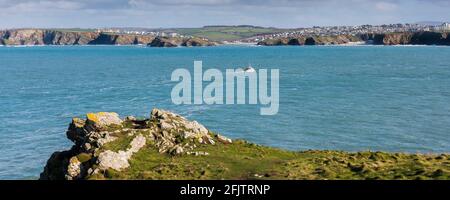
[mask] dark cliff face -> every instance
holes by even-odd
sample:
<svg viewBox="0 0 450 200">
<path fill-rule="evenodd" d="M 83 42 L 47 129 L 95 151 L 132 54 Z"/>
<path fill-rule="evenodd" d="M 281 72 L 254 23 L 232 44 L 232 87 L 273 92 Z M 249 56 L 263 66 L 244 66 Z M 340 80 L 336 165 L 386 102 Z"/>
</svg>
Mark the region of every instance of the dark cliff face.
<svg viewBox="0 0 450 200">
<path fill-rule="evenodd" d="M 5 31 L 0 31 L 0 45 L 5 45 L 5 42 L 3 38 L 7 37 L 5 36 L 7 32 Z"/>
<path fill-rule="evenodd" d="M 173 39 L 166 37 L 156 37 L 152 42 L 148 44 L 148 46 L 155 47 L 176 47 L 180 45 L 181 43 L 182 42 L 178 39 Z"/>
<path fill-rule="evenodd" d="M 444 45 L 450 45 L 450 35 L 448 32 L 446 35 L 446 39 L 442 41 Z"/>
<path fill-rule="evenodd" d="M 185 39 L 182 43 L 181 46 L 191 47 L 198 46 L 213 46 L 216 44 L 210 41 L 198 38 L 187 38 L 189 39 Z"/>
<path fill-rule="evenodd" d="M 156 37 L 152 42 L 148 44 L 148 46 L 155 47 L 174 47 L 183 46 L 187 47 L 202 46 L 213 46 L 216 44 L 210 41 L 198 38 L 185 38 L 171 37 L 173 38 L 165 37 Z"/>
<path fill-rule="evenodd" d="M 102 33 L 96 38 L 88 43 L 88 44 L 95 45 L 104 45 L 102 44 L 108 45 L 112 45 L 116 43 L 115 41 L 116 41 L 117 36 L 113 35 L 105 34 Z"/>
<path fill-rule="evenodd" d="M 296 45 L 296 44 L 300 45 L 299 39 L 295 38 L 276 38 L 274 39 L 268 39 L 257 43 L 257 45 L 272 46 L 290 45 Z M 293 40 L 290 44 L 289 40 L 290 41 Z"/>
<path fill-rule="evenodd" d="M 147 44 L 152 42 L 154 38 L 153 36 L 139 35 L 110 34 L 101 33 L 98 37 L 88 43 L 88 44 L 95 45 L 130 45 Z"/>
<path fill-rule="evenodd" d="M 303 38 L 294 38 L 290 39 L 287 43 L 287 45 L 305 45 L 305 39 Z"/>
<path fill-rule="evenodd" d="M 374 36 L 374 44 L 391 45 L 404 45 L 409 44 L 411 43 L 411 39 L 413 35 L 412 33 L 402 33 L 400 34 L 378 34 Z"/>
<path fill-rule="evenodd" d="M 365 34 L 361 34 L 357 36 L 363 41 L 373 41 L 375 36 L 375 34 L 371 33 L 367 33 Z"/>
<path fill-rule="evenodd" d="M 448 43 L 446 44 L 446 42 L 448 38 L 448 34 L 444 33 L 430 32 L 421 32 L 413 35 L 411 39 L 411 44 L 416 44 L 433 45 L 448 45 Z"/>
<path fill-rule="evenodd" d="M 51 31 L 47 31 L 47 34 L 45 34 L 44 38 L 44 44 L 47 45 L 85 45 L 92 41 L 99 36 L 99 33 L 89 32 L 69 32 Z"/>
<path fill-rule="evenodd" d="M 407 44 L 414 45 L 450 45 L 449 38 L 447 33 L 431 32 L 419 32 L 415 33 L 400 33 L 378 34 L 374 35 L 374 44 L 379 45 L 409 45 Z"/>
<path fill-rule="evenodd" d="M 306 38 L 306 39 L 304 43 L 306 45 L 316 45 L 316 40 L 314 38 L 310 37 Z"/>
<path fill-rule="evenodd" d="M 136 36 L 134 42 L 134 44 L 137 44 L 146 45 L 152 42 L 155 38 L 154 36 L 147 35 L 145 36 Z"/>
</svg>

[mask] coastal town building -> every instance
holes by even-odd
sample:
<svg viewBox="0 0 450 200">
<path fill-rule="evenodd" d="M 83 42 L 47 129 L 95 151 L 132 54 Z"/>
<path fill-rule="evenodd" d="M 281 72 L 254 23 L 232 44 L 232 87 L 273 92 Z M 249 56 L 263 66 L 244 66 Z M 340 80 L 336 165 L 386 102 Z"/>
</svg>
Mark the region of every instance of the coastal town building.
<svg viewBox="0 0 450 200">
<path fill-rule="evenodd" d="M 450 23 L 443 23 L 441 26 L 441 30 L 445 31 L 449 31 L 450 29 Z"/>
<path fill-rule="evenodd" d="M 309 28 L 302 28 L 294 29 L 283 32 L 274 33 L 268 34 L 262 34 L 246 39 L 246 42 L 256 42 L 268 39 L 281 38 L 295 37 L 304 36 L 326 36 L 349 35 L 359 35 L 363 34 L 384 33 L 407 32 L 434 31 L 450 31 L 450 23 L 444 23 L 441 25 L 432 25 L 413 23 L 415 24 L 400 24 L 378 25 L 369 25 L 347 26 L 316 26 Z"/>
</svg>

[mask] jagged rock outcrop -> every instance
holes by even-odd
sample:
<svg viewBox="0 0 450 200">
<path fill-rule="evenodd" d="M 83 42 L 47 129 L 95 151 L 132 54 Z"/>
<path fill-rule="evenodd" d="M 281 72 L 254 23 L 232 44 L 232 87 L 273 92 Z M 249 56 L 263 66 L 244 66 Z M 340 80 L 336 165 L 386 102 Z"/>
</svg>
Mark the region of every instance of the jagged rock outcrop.
<svg viewBox="0 0 450 200">
<path fill-rule="evenodd" d="M 117 113 L 107 112 L 100 112 L 98 113 L 89 113 L 85 116 L 87 116 L 86 123 L 87 126 L 92 126 L 91 130 L 92 129 L 102 129 L 103 127 L 107 127 L 113 125 L 121 125 L 123 121 L 120 119 L 118 114 Z"/>
<path fill-rule="evenodd" d="M 270 46 L 274 46 L 291 45 L 301 45 L 300 41 L 304 41 L 302 39 L 292 38 L 275 38 L 273 39 L 267 39 L 263 41 L 258 42 L 257 45 Z M 291 41 L 292 40 L 291 44 L 289 41 Z"/>
<path fill-rule="evenodd" d="M 155 47 L 176 47 L 181 45 L 182 41 L 180 38 L 176 38 L 162 37 L 156 37 L 152 42 L 148 44 L 148 46 Z"/>
<path fill-rule="evenodd" d="M 65 32 L 59 31 L 47 30 L 44 34 L 44 35 L 43 45 L 86 45 L 97 38 L 99 35 L 99 33 L 93 32 Z M 14 45 L 16 44 L 12 44 L 10 45 Z"/>
<path fill-rule="evenodd" d="M 154 36 L 148 35 L 138 35 L 140 36 L 135 36 L 134 39 L 133 44 L 136 45 L 146 45 L 152 42 L 155 38 Z M 119 45 L 120 44 L 122 39 L 120 36 L 117 41 L 118 41 Z"/>
<path fill-rule="evenodd" d="M 99 154 L 97 163 L 99 164 L 98 169 L 102 170 L 113 169 L 119 171 L 129 167 L 130 165 L 128 161 L 134 153 L 138 152 L 141 148 L 145 146 L 146 142 L 146 138 L 141 134 L 134 138 L 130 144 L 130 148 L 124 151 L 125 150 L 119 150 L 118 152 L 114 152 L 110 150 L 107 150 Z"/>
<path fill-rule="evenodd" d="M 129 160 L 143 148 L 154 148 L 158 153 L 174 156 L 185 154 L 189 155 L 206 156 L 209 152 L 201 152 L 195 151 L 196 145 L 214 145 L 218 142 L 225 144 L 231 144 L 232 140 L 221 135 L 214 135 L 209 130 L 199 123 L 195 121 L 190 121 L 183 117 L 174 113 L 158 109 L 153 109 L 149 119 L 138 120 L 133 117 L 127 117 L 123 120 L 119 118 L 118 114 L 109 112 L 89 113 L 86 115 L 86 119 L 74 118 L 71 123 L 67 132 L 67 136 L 74 144 L 69 151 L 56 152 L 50 157 L 39 179 L 50 180 L 63 179 L 70 180 L 84 179 L 93 175 L 101 175 L 106 171 L 111 170 L 120 171 L 130 167 Z M 124 149 L 116 149 L 111 147 L 124 146 Z"/>
<path fill-rule="evenodd" d="M 163 37 L 157 37 L 149 44 L 148 45 L 152 47 L 174 47 L 183 46 L 187 47 L 202 46 L 212 46 L 216 45 L 216 43 L 208 41 L 208 40 L 197 38 L 181 38 L 173 37 L 175 38 Z"/>
<path fill-rule="evenodd" d="M 345 44 L 353 42 L 361 42 L 362 40 L 358 37 L 350 35 L 340 35 L 336 36 L 327 36 L 311 37 L 307 38 L 307 39 L 305 42 L 306 45 L 332 45 Z"/>
<path fill-rule="evenodd" d="M 130 45 L 147 44 L 153 41 L 154 37 L 153 36 L 137 35 L 132 35 L 118 34 L 120 35 L 114 34 L 110 34 L 102 33 L 95 39 L 88 43 L 94 45 L 98 44 L 105 45 Z"/>
<path fill-rule="evenodd" d="M 212 46 L 217 45 L 213 42 L 211 42 L 207 40 L 198 38 L 187 38 L 189 39 L 185 39 L 182 43 L 181 46 L 191 47 L 198 46 Z"/>
</svg>

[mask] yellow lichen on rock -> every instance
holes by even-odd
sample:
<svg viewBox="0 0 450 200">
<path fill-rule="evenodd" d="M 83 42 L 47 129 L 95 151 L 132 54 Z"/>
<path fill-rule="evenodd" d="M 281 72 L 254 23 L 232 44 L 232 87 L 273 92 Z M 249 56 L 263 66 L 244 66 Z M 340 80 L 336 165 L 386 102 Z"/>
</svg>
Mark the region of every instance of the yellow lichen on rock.
<svg viewBox="0 0 450 200">
<path fill-rule="evenodd" d="M 87 116 L 87 120 L 89 120 L 95 123 L 99 122 L 98 121 L 98 119 L 97 114 L 101 114 L 100 113 L 94 114 L 96 113 L 89 113 L 85 116 Z"/>
<path fill-rule="evenodd" d="M 85 120 L 84 119 L 76 118 L 72 118 L 72 124 L 73 124 L 75 128 L 80 128 L 84 127 L 85 123 Z"/>
<path fill-rule="evenodd" d="M 114 112 L 99 112 L 97 113 L 88 113 L 86 116 L 87 120 L 86 121 L 87 123 L 93 125 L 98 128 L 107 127 L 111 125 L 121 125 L 123 121 L 120 119 L 118 114 Z"/>
</svg>

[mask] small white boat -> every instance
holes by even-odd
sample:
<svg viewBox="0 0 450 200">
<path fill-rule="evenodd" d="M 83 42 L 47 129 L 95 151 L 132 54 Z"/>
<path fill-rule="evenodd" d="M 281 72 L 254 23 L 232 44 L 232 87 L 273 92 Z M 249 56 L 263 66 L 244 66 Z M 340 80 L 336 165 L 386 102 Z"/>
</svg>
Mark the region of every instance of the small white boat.
<svg viewBox="0 0 450 200">
<path fill-rule="evenodd" d="M 257 71 L 253 68 L 253 67 L 250 66 L 243 68 L 244 73 L 245 72 L 247 72 L 252 73 Z"/>
</svg>

